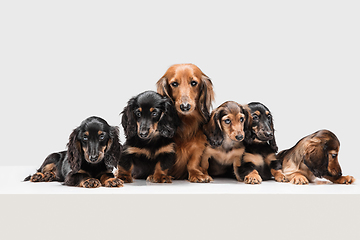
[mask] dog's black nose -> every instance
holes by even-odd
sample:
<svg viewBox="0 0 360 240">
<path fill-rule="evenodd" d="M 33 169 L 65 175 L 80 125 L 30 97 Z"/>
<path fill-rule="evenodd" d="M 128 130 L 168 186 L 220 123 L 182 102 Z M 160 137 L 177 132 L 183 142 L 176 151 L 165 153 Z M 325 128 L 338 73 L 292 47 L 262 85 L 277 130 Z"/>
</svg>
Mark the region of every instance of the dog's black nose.
<svg viewBox="0 0 360 240">
<path fill-rule="evenodd" d="M 239 141 L 243 139 L 244 137 L 244 136 L 240 134 L 235 137 L 238 141 Z"/>
<path fill-rule="evenodd" d="M 148 137 L 149 133 L 144 131 L 145 132 L 140 132 L 139 134 L 141 138 L 145 138 Z"/>
<path fill-rule="evenodd" d="M 191 105 L 187 103 L 185 104 L 181 104 L 180 107 L 181 111 L 186 112 L 190 110 L 191 106 Z"/>
</svg>

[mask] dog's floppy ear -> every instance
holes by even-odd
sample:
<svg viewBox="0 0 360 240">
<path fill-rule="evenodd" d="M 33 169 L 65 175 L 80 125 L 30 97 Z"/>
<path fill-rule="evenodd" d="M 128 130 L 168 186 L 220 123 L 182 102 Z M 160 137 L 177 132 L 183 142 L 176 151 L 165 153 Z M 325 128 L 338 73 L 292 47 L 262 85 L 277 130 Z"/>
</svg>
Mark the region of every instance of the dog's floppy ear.
<svg viewBox="0 0 360 240">
<path fill-rule="evenodd" d="M 177 112 L 172 102 L 169 98 L 165 97 L 164 98 L 164 109 L 165 109 L 162 116 L 159 121 L 158 126 L 157 128 L 161 135 L 168 138 L 172 138 L 175 134 L 177 128 L 180 124 L 180 120 L 178 116 Z"/>
<path fill-rule="evenodd" d="M 110 126 L 110 130 L 109 135 L 110 133 L 110 139 L 108 140 L 106 152 L 105 164 L 106 164 L 108 168 L 111 168 L 116 167 L 120 159 L 122 150 L 122 145 L 120 144 L 119 137 L 119 129 L 118 127 Z"/>
<path fill-rule="evenodd" d="M 160 95 L 165 96 L 172 100 L 172 97 L 170 95 L 170 87 L 167 81 L 168 79 L 165 74 L 161 79 L 160 78 L 156 84 L 157 86 L 157 91 Z"/>
<path fill-rule="evenodd" d="M 204 126 L 204 133 L 207 137 L 208 140 L 211 145 L 216 147 L 221 145 L 224 139 L 223 133 L 221 129 L 220 120 L 220 114 L 218 110 L 215 110 L 211 115 L 209 122 L 205 125 Z"/>
<path fill-rule="evenodd" d="M 132 137 L 136 135 L 137 129 L 137 124 L 134 115 L 134 111 L 136 99 L 135 98 L 131 98 L 128 102 L 128 105 L 124 108 L 121 114 L 122 114 L 122 119 L 121 123 L 124 129 L 125 134 L 126 138 Z"/>
<path fill-rule="evenodd" d="M 202 73 L 200 89 L 200 95 L 198 101 L 198 106 L 200 106 L 200 110 L 202 117 L 207 121 L 205 122 L 209 121 L 210 113 L 209 114 L 212 103 L 214 99 L 214 95 L 213 86 L 211 81 L 210 78 L 203 73 Z"/>
<path fill-rule="evenodd" d="M 247 127 L 245 129 L 245 135 L 244 142 L 248 144 L 252 144 L 256 136 L 252 129 L 253 127 L 253 118 L 251 112 L 251 108 L 250 110 L 249 105 L 244 105 L 246 106 L 243 106 L 245 114 L 245 115 L 248 114 L 249 116 L 249 121 Z"/>
<path fill-rule="evenodd" d="M 278 151 L 278 147 L 275 139 L 275 131 L 273 121 L 273 119 L 271 119 L 271 123 L 270 127 L 273 134 L 273 136 L 272 140 L 269 141 L 270 145 L 274 152 L 277 152 Z"/>
<path fill-rule="evenodd" d="M 73 132 L 72 132 L 69 137 L 69 141 L 67 144 L 67 155 L 70 166 L 71 169 L 74 173 L 79 171 L 81 167 L 82 153 L 81 144 L 79 140 L 78 139 L 78 135 L 80 131 L 80 127 L 74 129 Z"/>
<path fill-rule="evenodd" d="M 241 110 L 244 114 L 245 116 L 244 129 L 245 137 L 244 135 L 244 140 L 248 142 L 251 139 L 252 135 L 252 122 L 253 120 L 250 111 L 249 107 L 243 106 L 239 104 Z"/>
<path fill-rule="evenodd" d="M 304 147 L 304 162 L 305 164 L 316 177 L 320 177 L 324 176 L 327 172 L 328 159 L 327 158 L 326 150 L 325 150 L 321 139 L 317 137 L 313 137 Z"/>
</svg>

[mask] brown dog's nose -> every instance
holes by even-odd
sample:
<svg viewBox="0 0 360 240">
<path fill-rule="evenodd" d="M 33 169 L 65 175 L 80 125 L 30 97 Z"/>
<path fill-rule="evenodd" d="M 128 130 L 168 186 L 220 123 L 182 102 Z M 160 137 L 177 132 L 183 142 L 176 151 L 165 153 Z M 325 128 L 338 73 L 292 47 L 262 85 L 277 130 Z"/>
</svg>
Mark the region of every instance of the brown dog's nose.
<svg viewBox="0 0 360 240">
<path fill-rule="evenodd" d="M 183 103 L 185 104 L 181 104 L 180 107 L 181 111 L 186 112 L 190 110 L 191 106 L 189 103 Z"/>
</svg>

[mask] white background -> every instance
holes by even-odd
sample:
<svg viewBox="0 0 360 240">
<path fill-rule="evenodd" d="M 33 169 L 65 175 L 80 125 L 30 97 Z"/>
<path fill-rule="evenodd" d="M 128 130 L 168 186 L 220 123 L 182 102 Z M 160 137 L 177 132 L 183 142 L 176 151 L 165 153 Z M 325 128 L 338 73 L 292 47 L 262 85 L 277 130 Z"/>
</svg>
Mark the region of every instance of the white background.
<svg viewBox="0 0 360 240">
<path fill-rule="evenodd" d="M 0 5 L 0 78 L 2 83 L 1 104 L 1 152 L 0 165 L 26 165 L 39 166 L 49 153 L 64 150 L 71 131 L 89 116 L 96 115 L 104 118 L 112 125 L 120 125 L 120 113 L 129 98 L 145 90 L 156 90 L 155 83 L 173 63 L 193 63 L 200 67 L 213 81 L 216 97 L 215 108 L 228 99 L 243 103 L 259 101 L 268 106 L 273 113 L 279 150 L 291 147 L 301 138 L 317 130 L 325 128 L 333 131 L 341 140 L 340 162 L 344 174 L 360 175 L 358 155 L 359 117 L 359 105 L 360 25 L 359 3 L 355 1 L 224 1 L 217 3 L 212 1 L 106 1 L 2 1 Z M 121 142 L 126 141 L 121 133 Z"/>
<path fill-rule="evenodd" d="M 0 1 L 0 59 L 1 149 L 0 166 L 39 166 L 49 153 L 64 150 L 70 134 L 85 118 L 94 115 L 102 117 L 110 124 L 119 126 L 121 112 L 129 98 L 145 90 L 155 90 L 155 83 L 173 63 L 195 63 L 213 80 L 216 97 L 215 107 L 228 100 L 244 103 L 260 101 L 269 107 L 275 119 L 276 136 L 280 150 L 291 147 L 301 138 L 319 129 L 330 129 L 339 137 L 341 144 L 339 159 L 344 173 L 360 178 L 358 137 L 360 133 L 358 122 L 359 117 L 360 37 L 360 3 L 356 1 L 136 1 Z M 273 194 L 249 196 L 245 195 L 223 196 L 217 204 L 213 197 L 187 195 L 163 197 L 175 201 L 175 207 L 170 201 L 163 205 L 161 196 L 135 196 L 132 205 L 122 205 L 122 196 L 97 198 L 56 195 L 34 197 L 29 194 L 10 197 L 1 205 L 5 210 L 4 221 L 9 237 L 21 232 L 19 226 L 28 228 L 24 233 L 29 240 L 28 229 L 34 236 L 46 230 L 53 238 L 53 222 L 66 225 L 62 235 L 67 235 L 67 229 L 76 227 L 78 234 L 93 236 L 106 233 L 112 237 L 121 237 L 123 233 L 130 235 L 156 233 L 160 229 L 171 236 L 179 234 L 180 238 L 225 236 L 231 234 L 240 237 L 249 229 L 248 236 L 275 236 L 279 239 L 298 238 L 310 233 L 332 239 L 358 232 L 354 227 L 359 208 L 352 205 L 359 201 L 352 196 L 320 196 L 318 202 L 311 196 L 296 197 Z M 95 218 L 90 208 L 100 217 L 105 211 L 114 213 L 107 228 L 100 232 L 94 223 L 89 229 L 86 223 Z M 154 204 L 154 197 L 159 210 L 146 206 L 147 200 Z M 48 185 L 31 185 L 30 189 L 47 189 Z M 337 186 L 333 191 L 339 193 L 348 186 Z M 174 209 L 178 211 L 175 217 L 166 215 Z M 11 193 L 11 187 L 6 184 L 10 179 L 1 180 Z M 252 202 L 259 211 L 251 213 Z M 298 193 L 316 186 L 304 186 Z M 279 200 L 289 200 L 284 206 Z M 256 188 L 266 188 L 267 183 Z M 27 183 L 15 183 L 24 187 Z M 121 133 L 121 142 L 126 141 Z M 161 212 L 165 217 L 155 215 Z"/>
</svg>

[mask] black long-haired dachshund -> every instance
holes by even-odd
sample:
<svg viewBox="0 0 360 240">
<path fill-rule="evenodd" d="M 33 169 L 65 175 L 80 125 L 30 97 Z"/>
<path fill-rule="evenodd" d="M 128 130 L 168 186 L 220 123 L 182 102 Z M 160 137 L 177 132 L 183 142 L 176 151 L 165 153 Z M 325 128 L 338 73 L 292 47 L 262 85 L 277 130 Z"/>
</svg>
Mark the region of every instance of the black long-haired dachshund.
<svg viewBox="0 0 360 240">
<path fill-rule="evenodd" d="M 122 112 L 122 125 L 125 132 L 126 140 L 123 153 L 117 169 L 117 176 L 126 182 L 132 182 L 132 177 L 142 179 L 146 179 L 151 182 L 162 183 L 166 182 L 171 184 L 171 177 L 167 174 L 168 170 L 175 162 L 175 145 L 173 138 L 180 121 L 175 108 L 171 100 L 153 91 L 146 91 L 130 99 L 127 105 Z"/>
<path fill-rule="evenodd" d="M 270 111 L 264 104 L 257 102 L 253 102 L 248 104 L 252 117 L 252 129 L 250 138 L 246 138 L 244 142 L 245 148 L 245 152 L 241 161 L 241 165 L 238 170 L 238 174 L 245 183 L 252 184 L 260 184 L 264 180 L 268 180 L 274 177 L 275 181 L 281 182 L 285 182 L 287 181 L 281 170 L 281 161 L 277 160 L 275 155 L 278 150 L 275 138 L 273 119 Z"/>
<path fill-rule="evenodd" d="M 114 177 L 112 171 L 117 164 L 121 155 L 122 147 L 119 141 L 119 137 L 118 128 L 109 125 L 104 119 L 95 116 L 85 119 L 80 126 L 73 130 L 69 138 L 68 147 L 67 151 L 59 152 L 50 154 L 45 160 L 41 166 L 34 175 L 25 178 L 25 181 L 38 182 L 46 182 L 55 181 L 64 182 L 65 185 L 92 188 L 103 186 L 108 187 L 119 187 L 123 186 L 123 182 L 119 179 Z"/>
</svg>

